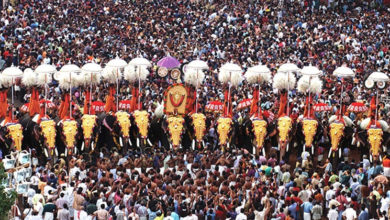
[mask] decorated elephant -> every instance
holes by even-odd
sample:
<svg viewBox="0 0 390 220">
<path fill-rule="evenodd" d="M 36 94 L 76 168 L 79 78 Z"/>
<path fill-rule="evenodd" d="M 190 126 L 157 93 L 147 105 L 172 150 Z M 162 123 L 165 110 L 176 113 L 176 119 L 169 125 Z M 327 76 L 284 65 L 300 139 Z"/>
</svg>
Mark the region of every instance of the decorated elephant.
<svg viewBox="0 0 390 220">
<path fill-rule="evenodd" d="M 94 150 L 96 144 L 99 133 L 100 127 L 98 123 L 98 118 L 96 115 L 84 114 L 81 118 L 81 128 L 83 136 L 83 140 L 81 148 L 81 151 L 84 151 L 84 149 L 89 150 L 89 149 Z"/>
<path fill-rule="evenodd" d="M 338 158 L 339 157 L 341 157 L 341 148 L 342 142 L 343 140 L 347 142 L 346 139 L 348 138 L 352 138 L 352 132 L 354 131 L 348 132 L 347 133 L 348 127 L 350 131 L 352 126 L 353 126 L 353 122 L 349 117 L 345 116 L 339 116 L 333 115 L 333 116 L 329 118 L 329 133 L 331 144 L 331 150 L 330 148 L 328 157 L 332 157 L 331 156 L 333 152 L 333 157 L 338 150 L 339 152 Z M 349 141 L 350 144 L 352 142 L 350 141 Z"/>
<path fill-rule="evenodd" d="M 192 125 L 194 132 L 194 138 L 192 144 L 192 149 L 195 149 L 195 145 L 199 148 L 202 146 L 200 145 L 204 145 L 203 142 L 204 136 L 207 128 L 206 125 L 206 116 L 202 113 L 195 113 L 190 116 L 192 120 Z"/>
<path fill-rule="evenodd" d="M 136 126 L 136 141 L 137 147 L 141 147 L 141 148 L 147 144 L 152 145 L 148 138 L 148 134 L 150 123 L 150 116 L 148 112 L 144 110 L 135 110 L 132 115 L 134 119 L 134 123 Z"/>
<path fill-rule="evenodd" d="M 390 139 L 389 127 L 388 123 L 383 120 L 379 120 L 375 121 L 375 119 L 367 118 L 360 123 L 360 128 L 364 131 L 359 133 L 360 138 L 365 146 L 369 146 L 370 155 L 370 159 L 375 161 L 381 160 L 381 152 L 386 152 L 389 145 Z"/>
<path fill-rule="evenodd" d="M 230 147 L 230 143 L 232 139 L 231 136 L 233 122 L 232 118 L 228 117 L 222 117 L 218 118 L 216 126 L 218 127 L 216 128 L 218 136 L 219 144 L 222 148 L 223 152 L 224 151 L 226 146 L 228 150 Z"/>
</svg>

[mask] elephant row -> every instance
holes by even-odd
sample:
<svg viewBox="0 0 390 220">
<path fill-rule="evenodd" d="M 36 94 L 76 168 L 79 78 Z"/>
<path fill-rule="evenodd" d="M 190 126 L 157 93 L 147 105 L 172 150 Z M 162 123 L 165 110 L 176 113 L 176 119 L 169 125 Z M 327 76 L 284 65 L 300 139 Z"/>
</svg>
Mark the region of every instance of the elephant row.
<svg viewBox="0 0 390 220">
<path fill-rule="evenodd" d="M 110 149 L 114 148 L 124 153 L 130 150 L 143 151 L 157 147 L 167 149 L 172 147 L 173 141 L 169 126 L 168 120 L 162 117 L 150 117 L 146 111 L 130 114 L 118 112 L 114 114 L 85 115 L 77 117 L 73 120 L 41 119 L 37 116 L 31 117 L 27 114 L 21 117 L 17 127 L 21 130 L 19 135 L 11 134 L 10 126 L 2 126 L 0 130 L 0 145 L 3 155 L 8 154 L 11 149 L 26 149 L 33 148 L 37 150 L 37 154 L 43 158 L 51 158 L 63 154 L 69 155 L 80 152 L 90 152 L 94 150 L 103 148 Z M 367 131 L 349 126 L 343 127 L 342 134 L 338 140 L 331 137 L 332 128 L 327 124 L 315 122 L 314 133 L 308 135 L 307 130 L 311 129 L 304 120 L 296 122 L 290 121 L 290 129 L 282 130 L 280 124 L 284 120 L 274 120 L 269 122 L 261 123 L 248 117 L 239 121 L 233 119 L 229 120 L 229 127 L 224 134 L 218 123 L 213 123 L 212 116 L 204 117 L 204 128 L 200 133 L 194 125 L 195 118 L 188 116 L 184 116 L 180 136 L 180 146 L 185 149 L 206 148 L 215 149 L 219 147 L 225 149 L 242 148 L 254 153 L 264 152 L 265 148 L 278 147 L 280 159 L 286 159 L 286 154 L 292 146 L 297 147 L 299 151 L 313 149 L 320 145 L 331 150 L 336 157 L 337 150 L 352 146 L 360 146 L 363 152 L 369 154 L 370 150 L 370 144 Z M 382 146 L 389 146 L 390 136 L 388 132 L 384 132 L 382 136 Z"/>
</svg>

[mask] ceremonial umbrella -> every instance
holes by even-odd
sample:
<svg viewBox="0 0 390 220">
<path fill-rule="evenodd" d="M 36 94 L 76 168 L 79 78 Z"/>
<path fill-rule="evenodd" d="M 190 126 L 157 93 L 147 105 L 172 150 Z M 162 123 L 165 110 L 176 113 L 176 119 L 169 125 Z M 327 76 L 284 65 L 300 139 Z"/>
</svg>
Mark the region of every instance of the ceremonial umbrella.
<svg viewBox="0 0 390 220">
<path fill-rule="evenodd" d="M 90 84 L 90 90 L 89 105 L 92 106 L 92 84 L 97 84 L 101 81 L 100 80 L 102 69 L 100 65 L 95 63 L 87 63 L 81 68 L 84 79 L 85 82 L 89 82 Z M 91 114 L 90 109 L 88 110 L 89 114 Z"/>
<path fill-rule="evenodd" d="M 328 111 L 329 111 L 333 108 L 332 107 L 324 103 L 318 103 L 313 106 L 313 110 L 317 112 Z"/>
<path fill-rule="evenodd" d="M 93 102 L 92 103 L 92 109 L 96 112 L 103 112 L 104 110 L 105 103 L 104 103 L 100 101 L 95 101 Z"/>
<path fill-rule="evenodd" d="M 199 75 L 199 71 L 201 71 L 209 68 L 207 64 L 207 62 L 198 59 L 193 61 L 192 61 L 188 64 L 187 68 L 189 69 L 193 69 L 194 70 L 195 88 L 196 86 L 195 91 L 196 95 L 195 96 L 196 101 L 195 102 L 195 111 L 197 114 L 198 106 L 198 94 L 197 96 L 198 89 L 198 85 L 203 81 L 204 77 L 204 73 Z M 189 74 L 191 73 L 186 73 Z"/>
<path fill-rule="evenodd" d="M 121 100 L 119 103 L 119 109 L 121 109 L 130 110 L 131 108 L 131 100 Z"/>
<path fill-rule="evenodd" d="M 135 75 L 138 80 L 138 104 L 137 108 L 140 109 L 141 109 L 141 80 L 142 76 L 141 75 L 141 71 L 145 71 L 146 74 L 142 74 L 142 75 L 147 76 L 149 72 L 145 69 L 147 68 L 152 66 L 152 65 L 149 60 L 146 59 L 142 57 L 138 57 L 133 59 L 129 62 L 129 65 L 136 67 L 138 71 L 137 72 Z M 129 105 L 125 105 L 129 107 L 127 108 L 130 109 L 130 105 Z M 144 78 L 143 80 L 145 80 Z M 130 104 L 130 100 L 129 103 Z"/>
<path fill-rule="evenodd" d="M 243 99 L 242 102 L 241 100 L 237 106 L 238 111 L 239 110 L 244 109 L 251 106 L 252 102 L 252 99 Z"/>
<path fill-rule="evenodd" d="M 180 62 L 175 58 L 170 56 L 166 56 L 168 57 L 165 57 L 158 61 L 157 66 L 162 67 L 166 67 L 164 68 L 171 69 L 176 68 L 180 66 Z"/>
<path fill-rule="evenodd" d="M 348 111 L 355 112 L 365 112 L 369 109 L 368 108 L 364 103 L 357 102 L 355 102 L 350 105 L 349 106 L 347 109 Z"/>
<path fill-rule="evenodd" d="M 115 70 L 115 75 L 117 87 L 116 88 L 116 106 L 118 110 L 119 88 L 119 77 L 120 79 L 119 73 L 120 69 L 125 68 L 123 67 L 127 66 L 127 62 L 125 60 L 121 59 L 118 57 L 116 57 L 116 58 L 109 61 L 106 65 L 106 67 L 111 68 Z"/>
<path fill-rule="evenodd" d="M 17 78 L 21 78 L 23 75 L 23 71 L 19 69 L 19 68 L 12 65 L 12 66 L 5 69 L 4 70 L 1 75 L 2 75 L 2 83 L 4 87 L 4 83 L 9 85 L 5 85 L 6 86 L 11 87 L 11 100 L 12 106 L 14 103 L 14 87 L 15 81 Z M 12 112 L 12 121 L 13 119 L 13 106 L 11 110 Z"/>
<path fill-rule="evenodd" d="M 41 64 L 36 68 L 34 72 L 36 73 L 38 78 L 37 83 L 43 85 L 45 93 L 44 96 L 45 100 L 47 97 L 47 86 L 48 82 L 52 81 L 52 75 L 57 71 L 55 66 L 47 64 Z M 46 109 L 48 106 L 47 107 L 45 102 L 45 116 L 46 114 Z"/>
<path fill-rule="evenodd" d="M 212 101 L 210 102 L 206 105 L 205 110 L 211 112 L 219 112 L 223 111 L 224 104 L 222 102 L 218 101 Z"/>
</svg>

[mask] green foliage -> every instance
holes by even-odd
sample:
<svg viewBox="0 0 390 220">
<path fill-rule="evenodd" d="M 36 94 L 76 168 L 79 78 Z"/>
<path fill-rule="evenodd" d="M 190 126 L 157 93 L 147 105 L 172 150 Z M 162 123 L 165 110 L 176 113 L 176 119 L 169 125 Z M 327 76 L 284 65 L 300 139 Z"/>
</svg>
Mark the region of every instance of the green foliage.
<svg viewBox="0 0 390 220">
<path fill-rule="evenodd" d="M 17 197 L 17 194 L 15 190 L 10 191 L 6 192 L 4 186 L 0 184 L 0 219 L 5 216 L 7 216 L 9 211 L 14 203 Z M 0 183 L 2 183 L 6 180 L 8 176 L 6 171 L 5 170 L 2 162 L 0 162 Z"/>
</svg>

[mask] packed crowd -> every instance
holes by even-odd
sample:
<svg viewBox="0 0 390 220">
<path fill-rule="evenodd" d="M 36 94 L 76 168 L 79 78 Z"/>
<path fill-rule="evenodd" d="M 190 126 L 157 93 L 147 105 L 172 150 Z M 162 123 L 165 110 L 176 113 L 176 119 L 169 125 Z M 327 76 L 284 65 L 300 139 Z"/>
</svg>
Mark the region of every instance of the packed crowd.
<svg viewBox="0 0 390 220">
<path fill-rule="evenodd" d="M 229 60 L 239 64 L 245 69 L 259 63 L 266 65 L 275 73 L 279 65 L 290 61 L 301 67 L 311 64 L 316 66 L 324 72 L 324 92 L 314 99 L 333 105 L 337 104 L 342 95 L 347 103 L 357 100 L 369 101 L 372 91 L 365 88 L 363 83 L 366 76 L 374 71 L 388 72 L 390 59 L 388 38 L 390 33 L 389 11 L 377 1 L 330 0 L 326 2 L 289 0 L 281 1 L 226 1 L 212 0 L 176 1 L 172 0 L 160 1 L 90 0 L 74 1 L 48 0 L 20 1 L 18 5 L 1 10 L 0 31 L 0 70 L 13 64 L 25 68 L 34 68 L 44 62 L 59 67 L 69 62 L 80 65 L 93 60 L 103 65 L 116 56 L 128 60 L 140 55 L 156 63 L 160 59 L 168 54 L 177 58 L 183 63 L 199 58 L 208 62 L 210 68 L 199 94 L 203 106 L 210 100 L 223 98 L 223 88 L 217 81 L 218 68 Z M 31 220 L 57 218 L 61 220 L 74 219 L 175 219 L 281 219 L 389 219 L 390 192 L 388 186 L 390 160 L 388 154 L 382 164 L 378 162 L 370 163 L 366 156 L 360 163 L 349 158 L 339 164 L 333 164 L 322 158 L 318 166 L 314 166 L 314 160 L 307 152 L 300 155 L 296 164 L 286 161 L 278 161 L 273 153 L 268 158 L 253 156 L 242 150 L 228 153 L 217 151 L 184 152 L 158 151 L 151 155 L 135 153 L 120 155 L 114 152 L 104 151 L 92 159 L 87 156 L 76 156 L 68 163 L 61 159 L 52 165 L 34 167 L 29 189 L 24 198 L 19 198 L 11 210 L 11 215 L 17 219 L 23 218 Z M 173 81 L 157 77 L 154 68 L 143 88 L 143 104 L 152 113 L 156 103 L 161 101 L 164 88 Z M 344 84 L 346 93 L 341 94 L 341 81 L 331 75 L 334 69 L 345 64 L 356 71 L 356 78 Z M 261 91 L 263 107 L 272 111 L 275 107 L 273 103 L 278 99 L 271 86 L 264 86 Z M 304 98 L 293 89 L 289 97 L 294 104 L 293 113 L 301 114 Z M 234 92 L 233 105 L 250 96 L 250 87 L 244 84 Z M 390 114 L 388 103 L 381 103 L 380 117 L 389 122 Z M 120 93 L 123 99 L 130 98 L 130 88 L 126 82 L 121 82 Z M 48 92 L 58 104 L 60 91 L 55 81 Z M 17 96 L 23 103 L 28 100 L 28 92 L 22 87 L 16 87 Z M 106 88 L 102 85 L 96 89 L 94 100 L 104 100 Z M 74 100 L 82 105 L 81 90 L 74 89 Z M 389 95 L 390 87 L 380 91 L 381 98 Z"/>
</svg>

